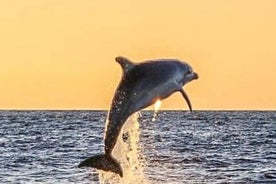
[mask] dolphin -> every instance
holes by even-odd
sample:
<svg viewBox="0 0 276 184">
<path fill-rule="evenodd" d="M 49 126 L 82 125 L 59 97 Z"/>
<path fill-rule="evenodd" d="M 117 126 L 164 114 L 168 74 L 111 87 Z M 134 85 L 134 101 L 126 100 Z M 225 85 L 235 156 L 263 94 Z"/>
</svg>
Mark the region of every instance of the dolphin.
<svg viewBox="0 0 276 184">
<path fill-rule="evenodd" d="M 78 167 L 92 167 L 100 170 L 109 171 L 116 173 L 123 177 L 123 171 L 119 162 L 112 156 L 112 152 L 115 146 L 121 130 L 124 124 L 130 115 L 153 104 L 158 100 L 161 100 L 167 98 L 175 92 L 180 92 L 186 101 L 191 112 L 193 110 L 188 96 L 182 88 L 187 83 L 195 79 L 198 79 L 198 74 L 193 71 L 190 65 L 182 61 L 175 59 L 163 59 L 151 60 L 140 63 L 135 63 L 124 57 L 119 56 L 114 59 L 122 66 L 123 74 L 112 101 L 111 108 L 109 112 L 107 128 L 105 133 L 104 150 L 104 154 L 102 154 L 90 157 L 81 162 Z"/>
</svg>

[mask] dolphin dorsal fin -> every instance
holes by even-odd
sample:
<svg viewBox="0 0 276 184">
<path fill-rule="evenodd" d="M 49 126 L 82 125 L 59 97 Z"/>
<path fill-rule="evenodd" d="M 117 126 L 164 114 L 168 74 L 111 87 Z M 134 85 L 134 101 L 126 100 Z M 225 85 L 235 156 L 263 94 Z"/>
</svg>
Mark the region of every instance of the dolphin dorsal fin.
<svg viewBox="0 0 276 184">
<path fill-rule="evenodd" d="M 116 62 L 118 62 L 121 66 L 123 70 L 124 73 L 126 73 L 133 69 L 134 67 L 134 65 L 132 61 L 127 58 L 120 56 L 119 56 L 115 58 Z"/>
</svg>

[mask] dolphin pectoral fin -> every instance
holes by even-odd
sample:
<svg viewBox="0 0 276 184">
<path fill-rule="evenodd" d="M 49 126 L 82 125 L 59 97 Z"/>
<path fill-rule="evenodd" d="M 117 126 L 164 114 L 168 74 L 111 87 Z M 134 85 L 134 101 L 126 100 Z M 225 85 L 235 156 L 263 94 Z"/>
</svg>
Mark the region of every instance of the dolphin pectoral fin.
<svg viewBox="0 0 276 184">
<path fill-rule="evenodd" d="M 188 96 L 183 89 L 180 89 L 180 91 L 182 95 L 187 103 L 190 110 L 192 113 L 192 106 Z"/>
<path fill-rule="evenodd" d="M 126 58 L 121 56 L 117 56 L 115 59 L 115 61 L 119 63 L 121 66 L 125 74 L 126 73 L 128 72 L 133 69 L 131 68 L 134 68 L 134 65 L 131 60 L 130 60 Z"/>
<path fill-rule="evenodd" d="M 119 163 L 116 159 L 112 157 L 112 155 L 105 154 L 103 155 L 98 155 L 90 157 L 81 162 L 78 166 L 79 168 L 86 167 L 92 167 L 100 170 L 113 172 L 120 175 L 120 177 L 123 177 L 123 172 L 121 167 Z"/>
</svg>

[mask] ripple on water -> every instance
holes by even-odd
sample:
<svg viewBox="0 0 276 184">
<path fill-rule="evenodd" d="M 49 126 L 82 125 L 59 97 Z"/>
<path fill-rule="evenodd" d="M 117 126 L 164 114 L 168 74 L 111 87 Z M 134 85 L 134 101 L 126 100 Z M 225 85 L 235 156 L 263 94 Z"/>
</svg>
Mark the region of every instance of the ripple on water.
<svg viewBox="0 0 276 184">
<path fill-rule="evenodd" d="M 141 111 L 142 117 L 139 118 L 141 134 L 140 141 L 143 153 L 147 162 L 144 171 L 150 183 L 156 184 L 161 183 L 251 183 L 276 183 L 276 153 L 275 149 L 276 127 L 276 113 L 267 111 L 238 111 L 196 111 L 192 113 L 184 111 L 162 111 L 156 116 L 156 121 L 152 122 L 152 111 Z M 78 163 L 90 155 L 98 154 L 103 151 L 103 139 L 105 119 L 107 115 L 107 111 L 0 111 L 0 183 L 97 183 L 98 179 L 95 170 L 77 168 Z"/>
</svg>

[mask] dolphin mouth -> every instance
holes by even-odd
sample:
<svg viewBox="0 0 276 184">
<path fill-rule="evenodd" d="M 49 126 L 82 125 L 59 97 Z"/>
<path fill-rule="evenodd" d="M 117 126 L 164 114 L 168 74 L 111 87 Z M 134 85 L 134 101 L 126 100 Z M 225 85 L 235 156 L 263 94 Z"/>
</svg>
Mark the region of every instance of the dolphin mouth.
<svg viewBox="0 0 276 184">
<path fill-rule="evenodd" d="M 198 79 L 199 77 L 199 75 L 198 74 L 194 72 L 193 75 L 192 79 Z"/>
<path fill-rule="evenodd" d="M 196 80 L 200 77 L 199 76 L 197 73 L 193 72 L 189 73 L 186 77 L 186 80 L 183 84 L 183 85 L 187 83 L 193 81 L 191 80 Z"/>
</svg>

